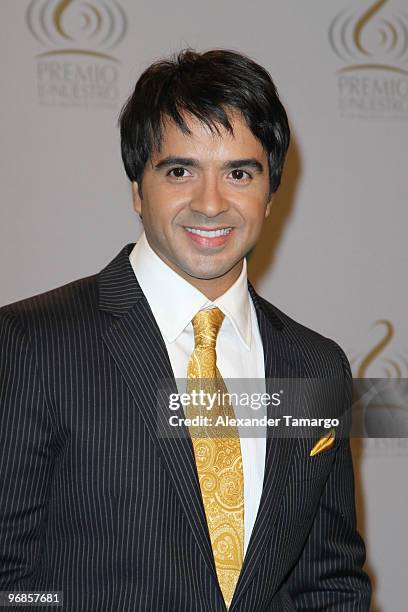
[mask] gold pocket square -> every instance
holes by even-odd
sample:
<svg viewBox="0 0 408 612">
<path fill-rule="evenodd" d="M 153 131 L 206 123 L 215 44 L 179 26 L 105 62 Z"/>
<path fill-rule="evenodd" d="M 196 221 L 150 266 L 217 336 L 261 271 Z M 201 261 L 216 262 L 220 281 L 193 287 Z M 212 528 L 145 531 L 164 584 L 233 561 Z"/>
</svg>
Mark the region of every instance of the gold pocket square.
<svg viewBox="0 0 408 612">
<path fill-rule="evenodd" d="M 319 439 L 313 447 L 310 452 L 310 456 L 314 456 L 319 453 L 332 447 L 334 443 L 335 439 L 335 430 L 331 429 L 328 434 Z"/>
</svg>

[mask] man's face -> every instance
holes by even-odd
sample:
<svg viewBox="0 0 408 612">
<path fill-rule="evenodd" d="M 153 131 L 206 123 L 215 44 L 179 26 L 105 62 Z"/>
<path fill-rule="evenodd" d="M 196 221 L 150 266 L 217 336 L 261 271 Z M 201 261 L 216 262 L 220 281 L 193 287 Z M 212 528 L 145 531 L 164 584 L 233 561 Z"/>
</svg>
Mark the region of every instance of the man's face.
<svg viewBox="0 0 408 612">
<path fill-rule="evenodd" d="M 227 290 L 239 276 L 244 256 L 252 249 L 259 237 L 264 220 L 270 213 L 268 161 L 267 156 L 261 144 L 254 136 L 240 115 L 235 113 L 228 115 L 235 135 L 231 136 L 223 126 L 219 126 L 220 135 L 214 134 L 196 118 L 191 116 L 186 117 L 186 122 L 192 133 L 186 135 L 170 120 L 166 120 L 160 152 L 155 150 L 146 165 L 142 181 L 143 198 L 139 196 L 137 183 L 132 184 L 134 208 L 142 217 L 147 240 L 152 248 L 165 263 L 213 300 Z"/>
</svg>

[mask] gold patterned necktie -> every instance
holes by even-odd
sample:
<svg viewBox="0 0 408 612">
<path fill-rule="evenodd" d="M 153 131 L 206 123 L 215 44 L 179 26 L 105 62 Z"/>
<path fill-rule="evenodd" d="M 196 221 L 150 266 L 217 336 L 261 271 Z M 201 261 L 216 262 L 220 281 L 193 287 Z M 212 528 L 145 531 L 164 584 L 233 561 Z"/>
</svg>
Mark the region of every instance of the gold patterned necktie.
<svg viewBox="0 0 408 612">
<path fill-rule="evenodd" d="M 231 603 L 243 561 L 244 535 L 244 482 L 240 440 L 237 427 L 230 426 L 214 429 L 218 416 L 234 418 L 234 411 L 227 397 L 226 401 L 215 402 L 210 412 L 205 406 L 198 410 L 190 406 L 186 412 L 187 418 L 205 414 L 212 419 L 211 434 L 205 428 L 193 426 L 189 427 L 193 445 L 198 475 L 219 584 L 228 609 Z M 193 391 L 203 391 L 207 393 L 215 393 L 217 398 L 228 392 L 224 381 L 216 365 L 216 340 L 225 315 L 217 307 L 199 311 L 192 320 L 195 338 L 195 347 L 188 364 L 187 394 Z"/>
</svg>

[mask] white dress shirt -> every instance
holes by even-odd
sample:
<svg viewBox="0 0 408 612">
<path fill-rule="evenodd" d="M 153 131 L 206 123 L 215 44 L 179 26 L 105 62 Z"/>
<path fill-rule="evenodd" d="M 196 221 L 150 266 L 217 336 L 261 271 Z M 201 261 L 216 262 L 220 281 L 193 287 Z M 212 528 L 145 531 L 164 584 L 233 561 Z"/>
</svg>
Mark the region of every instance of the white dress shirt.
<svg viewBox="0 0 408 612">
<path fill-rule="evenodd" d="M 225 315 L 224 319 L 217 338 L 217 366 L 228 387 L 228 379 L 262 379 L 263 383 L 256 389 L 263 393 L 265 375 L 263 346 L 259 330 L 255 308 L 249 294 L 247 284 L 247 266 L 245 257 L 240 276 L 224 294 L 212 302 L 207 297 L 168 266 L 155 252 L 150 246 L 143 231 L 129 256 L 129 259 L 140 286 L 149 304 L 165 342 L 175 379 L 186 379 L 188 361 L 194 349 L 194 333 L 191 321 L 198 311 L 205 308 L 217 306 Z M 246 551 L 257 514 L 262 491 L 265 465 L 266 441 L 266 428 L 255 437 L 240 437 L 244 479 L 244 555 Z M 254 416 L 259 417 L 266 414 L 266 408 L 261 407 Z"/>
</svg>

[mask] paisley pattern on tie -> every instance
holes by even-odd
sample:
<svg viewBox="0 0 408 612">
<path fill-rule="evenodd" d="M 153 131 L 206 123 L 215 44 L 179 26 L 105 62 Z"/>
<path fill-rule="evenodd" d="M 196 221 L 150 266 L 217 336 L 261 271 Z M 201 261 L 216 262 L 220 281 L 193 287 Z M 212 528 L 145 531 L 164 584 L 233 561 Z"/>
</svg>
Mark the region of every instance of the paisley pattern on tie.
<svg viewBox="0 0 408 612">
<path fill-rule="evenodd" d="M 210 412 L 204 407 L 189 406 L 186 412 L 187 417 L 202 415 L 212 418 L 211 430 L 198 426 L 191 426 L 189 429 L 193 444 L 198 474 L 219 583 L 228 609 L 230 606 L 243 562 L 244 534 L 244 484 L 242 460 L 239 434 L 236 427 L 222 427 L 218 431 L 214 426 L 219 415 L 234 418 L 234 410 L 227 399 L 225 403 L 217 401 Z M 225 383 L 216 365 L 216 340 L 225 315 L 217 307 L 199 311 L 192 321 L 195 337 L 195 348 L 188 363 L 187 382 L 187 393 L 202 390 L 209 393 L 228 393 Z"/>
</svg>

